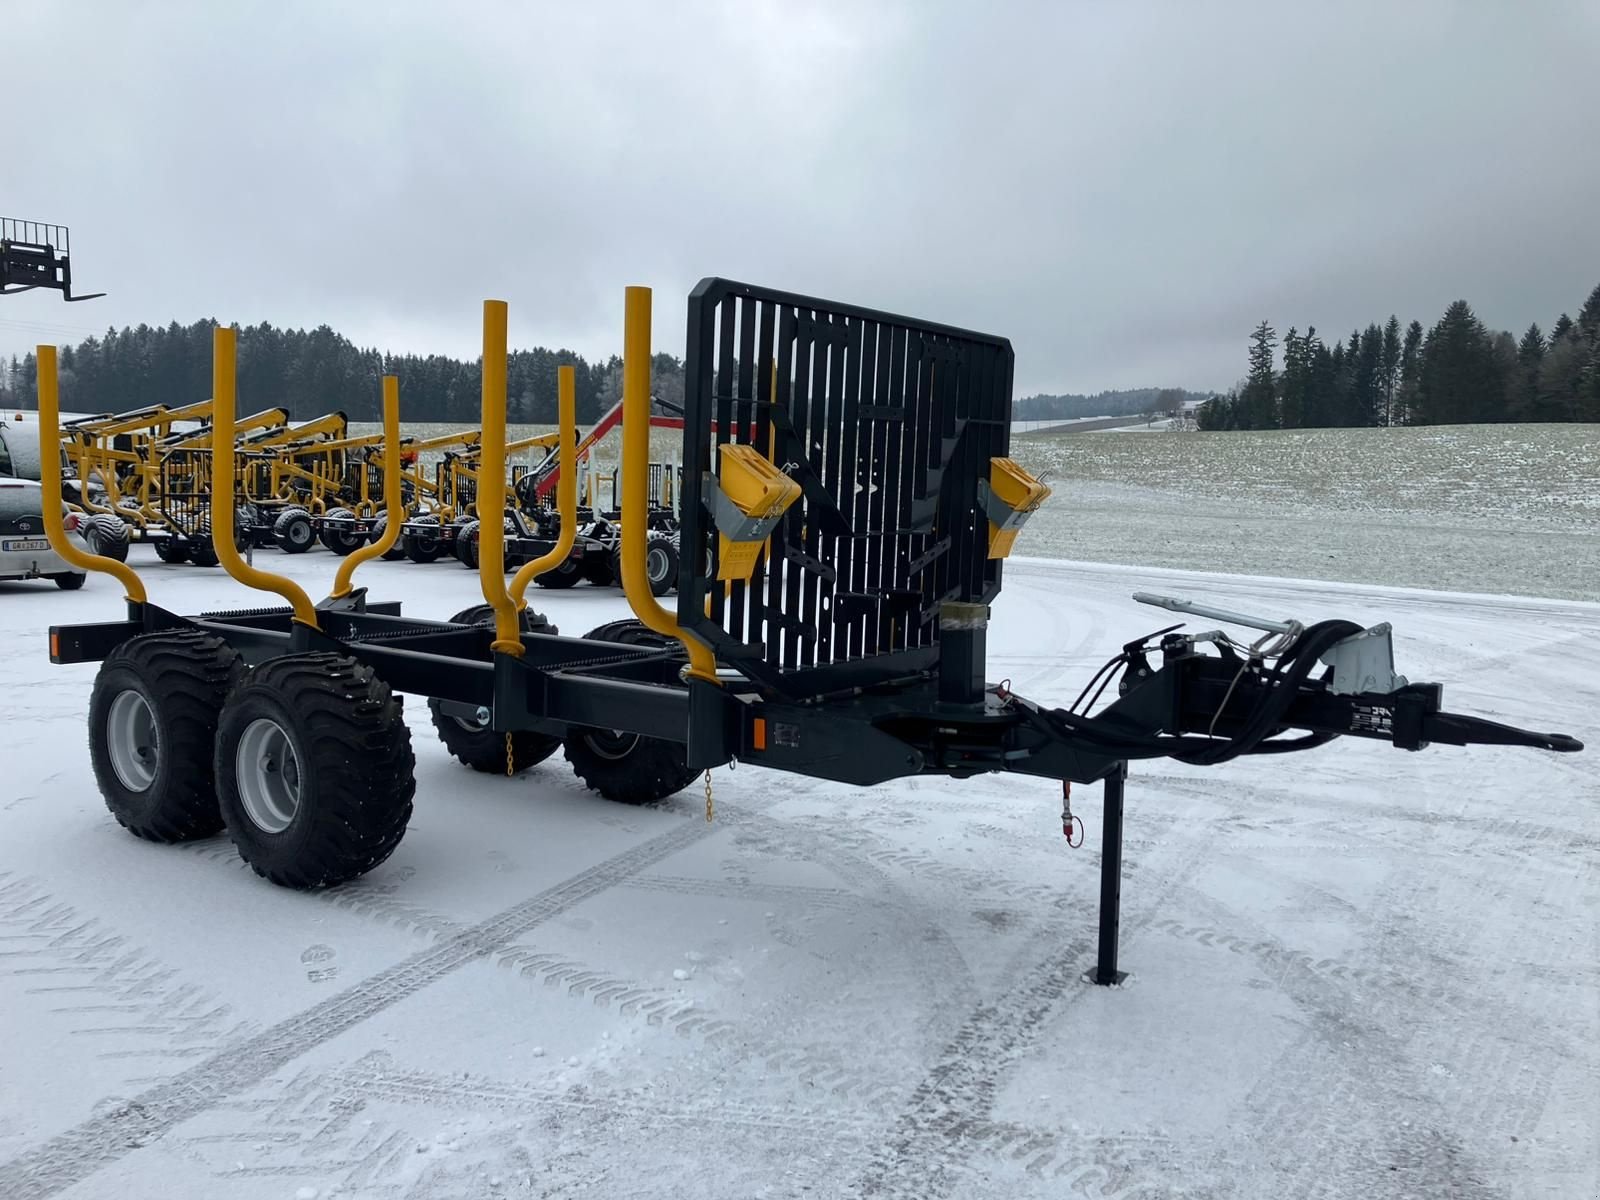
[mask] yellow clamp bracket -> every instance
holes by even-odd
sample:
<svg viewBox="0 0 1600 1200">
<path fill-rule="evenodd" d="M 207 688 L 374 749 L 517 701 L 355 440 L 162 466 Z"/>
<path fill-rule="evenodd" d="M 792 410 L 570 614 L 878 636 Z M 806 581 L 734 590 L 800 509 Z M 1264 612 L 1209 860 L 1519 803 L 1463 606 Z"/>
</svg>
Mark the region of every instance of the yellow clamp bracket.
<svg viewBox="0 0 1600 1200">
<path fill-rule="evenodd" d="M 716 684 L 716 662 L 712 649 L 680 627 L 675 617 L 661 606 L 651 591 L 646 563 L 651 381 L 651 289 L 635 286 L 626 290 L 623 377 L 623 439 L 621 464 L 622 484 L 620 565 L 625 596 L 636 617 L 650 630 L 678 639 L 685 647 L 689 660 L 687 676 Z"/>
<path fill-rule="evenodd" d="M 507 337 L 508 306 L 503 300 L 484 301 L 481 408 L 481 436 L 476 507 L 479 520 L 479 571 L 482 594 L 495 613 L 495 639 L 492 644 L 493 651 L 519 657 L 523 655 L 518 607 L 507 588 L 504 572 L 504 526 L 506 471 Z"/>
<path fill-rule="evenodd" d="M 801 494 L 802 487 L 749 445 L 726 443 L 719 448 L 719 475 L 706 478 L 705 494 L 719 535 L 718 581 L 749 580 L 774 526 Z"/>
<path fill-rule="evenodd" d="M 143 582 L 133 568 L 126 564 L 88 553 L 68 540 L 63 513 L 59 417 L 59 392 L 57 347 L 39 344 L 36 353 L 36 369 L 41 457 L 42 509 L 47 538 L 53 550 L 70 565 L 84 571 L 100 571 L 114 576 L 124 585 L 128 602 L 146 604 L 147 595 Z"/>
<path fill-rule="evenodd" d="M 551 551 L 523 565 L 514 576 L 508 591 L 519 613 L 525 606 L 525 593 L 528 586 L 536 577 L 561 565 L 571 554 L 576 532 L 576 460 L 577 434 L 575 410 L 575 367 L 562 365 L 558 370 L 559 474 L 556 489 L 560 526 L 556 545 Z"/>
<path fill-rule="evenodd" d="M 1051 489 L 1010 458 L 993 457 L 991 461 L 991 474 L 988 480 L 978 479 L 978 504 L 989 519 L 989 559 L 1002 559 L 1008 556 L 1023 525 L 1051 494 Z"/>
<path fill-rule="evenodd" d="M 291 579 L 252 567 L 240 555 L 235 542 L 236 440 L 236 329 L 219 325 L 214 331 L 213 356 L 213 422 L 211 500 L 211 534 L 215 555 L 230 576 L 247 586 L 280 594 L 293 608 L 294 621 L 318 629 L 317 611 L 305 591 Z"/>
<path fill-rule="evenodd" d="M 361 547 L 343 560 L 337 572 L 330 600 L 342 599 L 353 591 L 352 578 L 357 566 L 387 553 L 398 539 L 404 518 L 401 486 L 398 379 L 394 376 L 384 376 L 382 380 L 384 437 L 383 454 L 385 520 L 384 531 L 378 540 Z"/>
</svg>

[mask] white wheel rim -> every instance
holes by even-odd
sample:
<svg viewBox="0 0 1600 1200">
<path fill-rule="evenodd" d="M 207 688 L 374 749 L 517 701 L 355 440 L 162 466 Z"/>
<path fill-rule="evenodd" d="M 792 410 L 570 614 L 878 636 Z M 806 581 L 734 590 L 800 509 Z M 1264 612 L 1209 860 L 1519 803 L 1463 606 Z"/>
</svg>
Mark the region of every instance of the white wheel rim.
<svg viewBox="0 0 1600 1200">
<path fill-rule="evenodd" d="M 152 710 L 142 694 L 129 688 L 117 694 L 113 699 L 107 717 L 107 746 L 114 771 L 123 786 L 134 792 L 146 791 L 153 783 L 159 762 L 159 744 Z"/>
<path fill-rule="evenodd" d="M 282 727 L 269 718 L 259 718 L 248 725 L 240 739 L 235 758 L 236 777 L 242 804 L 249 820 L 264 832 L 277 834 L 287 828 L 297 814 L 300 803 L 302 780 L 300 766 L 291 740 Z"/>
<path fill-rule="evenodd" d="M 652 548 L 647 555 L 647 570 L 648 578 L 652 581 L 658 581 L 666 577 L 668 565 L 667 555 L 659 548 Z"/>
</svg>

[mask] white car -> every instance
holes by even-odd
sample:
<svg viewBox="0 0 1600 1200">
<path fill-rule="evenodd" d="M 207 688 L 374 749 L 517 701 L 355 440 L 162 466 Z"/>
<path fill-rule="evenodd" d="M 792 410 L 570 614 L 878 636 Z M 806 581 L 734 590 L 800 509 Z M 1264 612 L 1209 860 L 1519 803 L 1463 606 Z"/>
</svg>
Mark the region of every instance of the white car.
<svg viewBox="0 0 1600 1200">
<path fill-rule="evenodd" d="M 44 529 L 41 484 L 29 480 L 0 477 L 0 580 L 49 578 L 64 590 L 75 590 L 85 583 L 86 573 L 69 565 L 51 548 Z M 70 539 L 86 553 L 91 553 L 78 530 L 79 517 L 63 503 L 64 521 Z"/>
</svg>

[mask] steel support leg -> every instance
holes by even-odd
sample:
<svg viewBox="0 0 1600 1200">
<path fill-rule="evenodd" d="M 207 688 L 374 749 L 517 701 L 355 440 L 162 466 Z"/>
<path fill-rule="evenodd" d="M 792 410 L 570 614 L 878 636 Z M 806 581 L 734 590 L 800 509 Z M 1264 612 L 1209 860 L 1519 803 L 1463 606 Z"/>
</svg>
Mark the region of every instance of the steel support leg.
<svg viewBox="0 0 1600 1200">
<path fill-rule="evenodd" d="M 1127 774 L 1127 763 L 1118 764 L 1104 780 L 1104 799 L 1098 960 L 1093 981 L 1099 985 L 1114 985 L 1126 978 L 1126 973 L 1117 970 L 1118 941 L 1120 920 L 1120 897 L 1124 785 Z"/>
</svg>

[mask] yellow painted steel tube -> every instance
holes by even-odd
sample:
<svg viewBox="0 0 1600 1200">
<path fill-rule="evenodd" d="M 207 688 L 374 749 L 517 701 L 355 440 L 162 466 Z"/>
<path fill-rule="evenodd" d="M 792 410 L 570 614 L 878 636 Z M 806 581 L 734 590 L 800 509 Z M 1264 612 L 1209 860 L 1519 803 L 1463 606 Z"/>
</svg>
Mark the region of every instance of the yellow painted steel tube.
<svg viewBox="0 0 1600 1200">
<path fill-rule="evenodd" d="M 495 638 L 492 650 L 519 658 L 523 654 L 517 605 L 507 588 L 504 572 L 504 524 L 506 473 L 507 336 L 508 306 L 503 300 L 484 301 L 481 410 L 482 435 L 476 498 L 478 519 L 480 586 L 485 599 L 495 613 Z"/>
<path fill-rule="evenodd" d="M 626 290 L 623 379 L 621 539 L 620 562 L 624 593 L 636 617 L 652 631 L 681 640 L 689 656 L 688 676 L 716 683 L 715 656 L 709 647 L 682 629 L 674 616 L 662 607 L 650 590 L 646 561 L 650 419 L 651 289 L 634 285 Z"/>
<path fill-rule="evenodd" d="M 361 547 L 344 559 L 338 569 L 330 599 L 338 599 L 350 594 L 353 589 L 352 578 L 357 566 L 387 553 L 397 541 L 403 521 L 400 461 L 398 378 L 387 374 L 382 380 L 384 437 L 384 482 L 385 526 L 383 534 L 377 541 Z"/>
<path fill-rule="evenodd" d="M 142 580 L 130 565 L 88 553 L 68 541 L 62 511 L 61 438 L 59 427 L 59 391 L 57 349 L 54 345 L 39 345 L 36 349 L 36 372 L 41 458 L 42 514 L 48 541 L 55 552 L 70 565 L 86 571 L 100 571 L 114 576 L 124 585 L 128 602 L 146 604 L 147 594 Z"/>
<path fill-rule="evenodd" d="M 559 477 L 557 483 L 557 506 L 560 519 L 560 529 L 556 546 L 548 553 L 522 566 L 513 577 L 509 591 L 518 611 L 525 607 L 525 593 L 528 586 L 536 577 L 562 564 L 569 557 L 575 540 L 576 526 L 576 455 L 577 435 L 575 411 L 575 367 L 562 365 L 558 370 L 558 389 Z"/>
<path fill-rule="evenodd" d="M 219 325 L 214 331 L 213 352 L 213 423 L 210 533 L 217 559 L 230 576 L 246 585 L 279 594 L 293 607 L 294 621 L 318 629 L 317 611 L 305 591 L 293 580 L 249 566 L 238 552 L 234 540 L 236 468 L 235 430 L 236 418 L 236 330 Z"/>
</svg>

